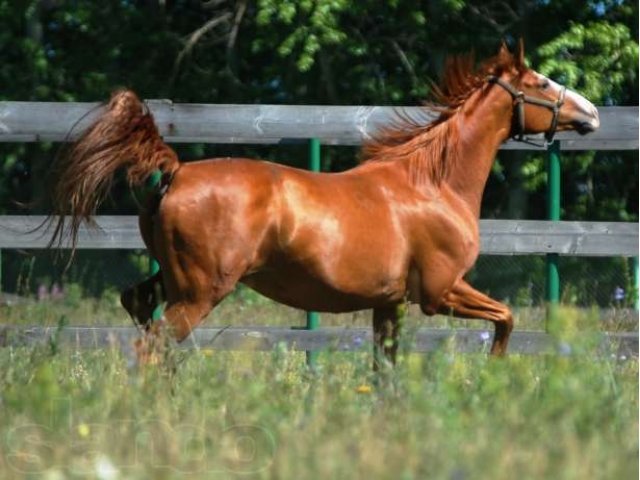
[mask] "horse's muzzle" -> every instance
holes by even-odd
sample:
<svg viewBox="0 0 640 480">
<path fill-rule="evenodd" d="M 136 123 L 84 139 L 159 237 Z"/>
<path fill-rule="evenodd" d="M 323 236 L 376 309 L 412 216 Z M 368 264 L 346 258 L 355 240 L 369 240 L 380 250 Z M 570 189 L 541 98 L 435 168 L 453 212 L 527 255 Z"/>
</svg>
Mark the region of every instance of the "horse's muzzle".
<svg viewBox="0 0 640 480">
<path fill-rule="evenodd" d="M 600 124 L 598 117 L 591 121 L 581 122 L 576 122 L 576 130 L 579 134 L 584 135 L 595 131 L 599 128 Z"/>
<path fill-rule="evenodd" d="M 596 108 L 593 106 L 592 111 L 587 114 L 581 115 L 581 118 L 577 119 L 574 123 L 575 128 L 578 133 L 583 135 L 592 132 L 596 131 L 600 126 L 599 114 Z"/>
</svg>

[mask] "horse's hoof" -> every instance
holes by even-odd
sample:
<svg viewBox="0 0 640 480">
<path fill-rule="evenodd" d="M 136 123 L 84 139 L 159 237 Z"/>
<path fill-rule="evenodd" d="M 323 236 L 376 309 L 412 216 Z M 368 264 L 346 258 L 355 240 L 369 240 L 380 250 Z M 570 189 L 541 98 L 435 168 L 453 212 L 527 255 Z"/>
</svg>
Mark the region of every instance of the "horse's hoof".
<svg viewBox="0 0 640 480">
<path fill-rule="evenodd" d="M 161 355 L 157 351 L 152 342 L 145 338 L 138 338 L 134 343 L 134 348 L 136 355 L 138 365 L 144 366 L 145 365 L 157 365 L 161 363 Z"/>
</svg>

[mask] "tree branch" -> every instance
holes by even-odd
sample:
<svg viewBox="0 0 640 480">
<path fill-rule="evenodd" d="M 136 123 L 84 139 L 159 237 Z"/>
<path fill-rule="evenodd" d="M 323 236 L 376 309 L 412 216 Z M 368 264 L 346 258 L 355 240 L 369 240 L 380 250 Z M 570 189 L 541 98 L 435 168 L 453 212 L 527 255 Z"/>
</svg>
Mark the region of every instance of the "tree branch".
<svg viewBox="0 0 640 480">
<path fill-rule="evenodd" d="M 418 83 L 418 79 L 413 66 L 403 50 L 395 39 L 389 41 L 398 56 L 403 66 L 409 75 L 411 80 L 412 86 L 416 87 Z"/>
<path fill-rule="evenodd" d="M 226 2 L 228 0 L 209 0 L 205 1 L 203 0 L 201 4 L 202 8 L 205 9 L 214 9 L 218 7 L 220 5 Z"/>
<path fill-rule="evenodd" d="M 237 69 L 235 51 L 235 45 L 240 26 L 247 7 L 247 0 L 239 0 L 232 26 L 228 36 L 226 48 L 227 62 L 230 72 L 234 79 L 239 82 L 237 75 Z"/>
<path fill-rule="evenodd" d="M 229 20 L 232 15 L 229 11 L 217 17 L 211 19 L 199 28 L 190 34 L 190 35 L 186 42 L 185 46 L 181 51 L 175 61 L 171 78 L 171 83 L 172 85 L 177 77 L 180 67 L 185 57 L 190 54 L 193 49 L 202 37 L 217 26 Z"/>
</svg>

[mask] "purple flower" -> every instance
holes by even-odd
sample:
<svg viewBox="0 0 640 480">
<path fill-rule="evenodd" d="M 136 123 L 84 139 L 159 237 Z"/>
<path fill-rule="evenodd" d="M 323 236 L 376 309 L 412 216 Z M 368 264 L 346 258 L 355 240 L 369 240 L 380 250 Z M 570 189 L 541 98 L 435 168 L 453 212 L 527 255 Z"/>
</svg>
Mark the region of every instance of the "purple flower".
<svg viewBox="0 0 640 480">
<path fill-rule="evenodd" d="M 619 302 L 625 299 L 625 293 L 624 289 L 619 286 L 617 286 L 614 290 L 614 299 Z"/>
<path fill-rule="evenodd" d="M 47 297 L 49 296 L 47 287 L 44 284 L 40 284 L 37 291 L 37 297 L 38 301 L 43 301 L 49 298 Z"/>
<path fill-rule="evenodd" d="M 64 290 L 56 283 L 54 283 L 51 288 L 51 297 L 56 300 L 61 299 L 64 297 Z"/>
<path fill-rule="evenodd" d="M 561 357 L 562 356 L 567 356 L 571 355 L 572 351 L 572 350 L 571 346 L 567 343 L 565 342 L 561 342 L 558 346 L 558 351 Z"/>
</svg>

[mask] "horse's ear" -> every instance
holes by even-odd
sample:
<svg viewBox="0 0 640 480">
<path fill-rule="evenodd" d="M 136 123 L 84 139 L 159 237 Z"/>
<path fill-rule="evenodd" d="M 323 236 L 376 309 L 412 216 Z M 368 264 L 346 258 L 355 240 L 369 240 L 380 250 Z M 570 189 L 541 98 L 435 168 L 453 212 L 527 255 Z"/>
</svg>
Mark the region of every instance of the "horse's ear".
<svg viewBox="0 0 640 480">
<path fill-rule="evenodd" d="M 520 70 L 526 68 L 525 61 L 525 56 L 524 51 L 525 51 L 523 38 L 521 37 L 519 40 L 515 58 L 515 64 L 517 69 Z"/>
<path fill-rule="evenodd" d="M 501 40 L 501 44 L 498 53 L 499 58 L 503 58 L 511 55 L 507 43 L 505 39 Z"/>
<path fill-rule="evenodd" d="M 497 59 L 497 66 L 503 69 L 508 66 L 513 65 L 514 61 L 513 56 L 511 52 L 505 39 L 503 39 L 500 46 L 496 59 Z"/>
</svg>

